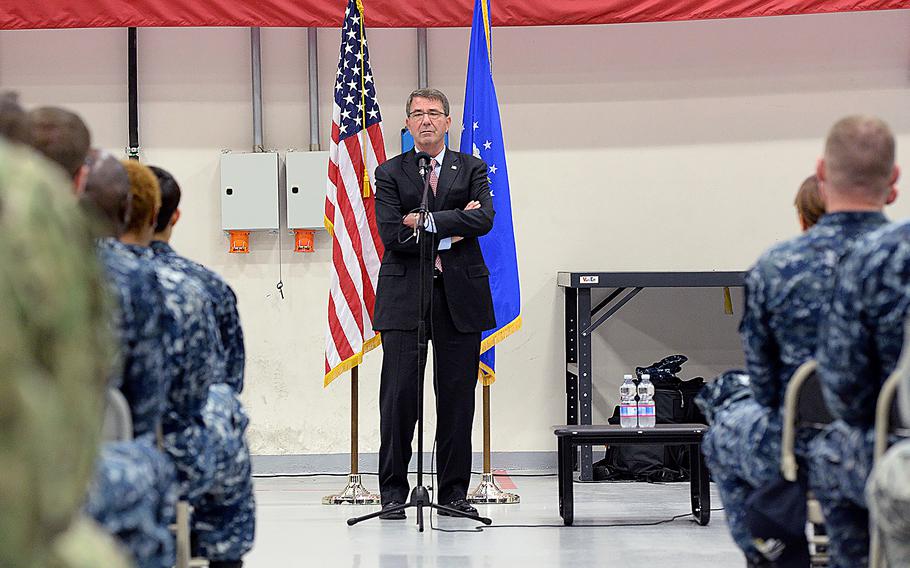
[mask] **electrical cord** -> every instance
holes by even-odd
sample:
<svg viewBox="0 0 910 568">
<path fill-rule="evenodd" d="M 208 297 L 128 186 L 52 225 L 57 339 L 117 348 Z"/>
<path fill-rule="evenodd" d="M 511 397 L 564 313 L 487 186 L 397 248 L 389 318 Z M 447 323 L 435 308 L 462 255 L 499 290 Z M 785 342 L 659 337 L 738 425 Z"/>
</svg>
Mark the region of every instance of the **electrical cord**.
<svg viewBox="0 0 910 568">
<path fill-rule="evenodd" d="M 573 524 L 570 528 L 563 524 L 508 524 L 498 525 L 494 524 L 488 526 L 480 525 L 472 529 L 452 529 L 432 528 L 436 531 L 450 533 L 481 533 L 487 530 L 497 528 L 569 528 L 573 529 L 580 528 L 612 528 L 635 527 L 643 527 L 656 526 L 671 523 L 677 520 L 693 516 L 692 512 L 673 516 L 669 518 L 651 522 L 627 523 L 589 524 Z M 709 510 L 713 511 L 721 511 L 725 508 L 721 507 Z M 691 520 L 695 523 L 695 518 Z"/>
<path fill-rule="evenodd" d="M 264 479 L 271 478 L 302 478 L 325 477 L 347 477 L 351 473 L 337 472 L 308 472 L 304 473 L 298 473 L 252 474 L 252 478 L 260 478 Z M 493 476 L 499 478 L 505 477 L 518 478 L 534 478 L 557 477 L 558 473 L 511 473 L 501 474 L 493 473 Z M 362 476 L 378 476 L 378 472 L 358 472 Z M 471 474 L 480 476 L 485 472 L 477 471 L 472 471 Z M 416 470 L 407 472 L 410 474 L 416 474 Z M 611 483 L 624 483 L 622 482 L 608 482 Z M 653 482 L 653 484 L 662 484 L 657 482 Z"/>
</svg>

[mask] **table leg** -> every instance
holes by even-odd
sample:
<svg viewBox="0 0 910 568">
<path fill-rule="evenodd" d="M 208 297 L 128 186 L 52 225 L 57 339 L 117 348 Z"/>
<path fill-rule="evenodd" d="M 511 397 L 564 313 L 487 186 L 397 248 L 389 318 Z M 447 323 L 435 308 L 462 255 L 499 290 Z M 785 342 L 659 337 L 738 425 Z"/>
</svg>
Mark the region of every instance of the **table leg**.
<svg viewBox="0 0 910 568">
<path fill-rule="evenodd" d="M 578 288 L 577 293 L 577 321 L 579 333 L 578 338 L 578 391 L 579 425 L 592 425 L 592 380 L 593 376 L 592 363 L 591 334 L 581 331 L 589 328 L 591 321 L 591 288 Z M 582 445 L 580 461 L 580 481 L 593 481 L 593 454 L 591 445 Z"/>
<path fill-rule="evenodd" d="M 578 361 L 577 350 L 577 343 L 579 332 L 577 321 L 578 314 L 577 297 L 577 290 L 574 288 L 564 287 L 565 303 L 564 311 L 565 323 L 565 350 L 566 372 L 566 425 L 578 425 L 578 386 L 577 365 Z M 575 470 L 577 466 L 577 452 L 572 451 L 572 469 Z M 571 364 L 576 371 L 569 370 Z"/>
<path fill-rule="evenodd" d="M 710 520 L 710 496 L 709 473 L 702 454 L 700 444 L 689 444 L 690 486 L 690 490 L 692 509 L 692 513 L 696 520 L 702 527 L 708 525 Z"/>
<path fill-rule="evenodd" d="M 575 448 L 569 437 L 563 436 L 558 439 L 558 477 L 559 511 L 565 525 L 572 525 L 574 520 L 574 498 L 573 475 L 572 463 L 575 452 Z"/>
</svg>

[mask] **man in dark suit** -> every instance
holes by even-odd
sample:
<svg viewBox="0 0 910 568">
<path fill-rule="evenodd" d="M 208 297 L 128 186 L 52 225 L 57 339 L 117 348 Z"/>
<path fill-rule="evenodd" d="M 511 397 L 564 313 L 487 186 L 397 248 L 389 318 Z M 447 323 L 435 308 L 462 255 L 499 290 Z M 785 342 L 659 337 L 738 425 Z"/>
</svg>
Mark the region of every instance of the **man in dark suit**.
<svg viewBox="0 0 910 568">
<path fill-rule="evenodd" d="M 474 392 L 478 372 L 481 332 L 496 326 L 488 272 L 477 238 L 492 230 L 494 214 L 486 164 L 480 159 L 445 147 L 445 135 L 451 123 L 448 99 L 436 89 L 423 89 L 412 92 L 406 106 L 406 125 L 415 140 L 415 149 L 390 159 L 376 169 L 376 210 L 379 232 L 385 248 L 379 275 L 374 315 L 374 329 L 381 332 L 383 356 L 380 396 L 381 432 L 380 465 L 380 490 L 384 510 L 407 501 L 409 489 L 407 472 L 417 415 L 418 350 L 417 342 L 419 283 L 419 246 L 413 236 L 424 185 L 416 158 L 418 152 L 426 152 L 432 159 L 428 172 L 431 189 L 427 196 L 430 216 L 426 224 L 430 253 L 424 260 L 428 275 L 425 281 L 429 306 L 423 306 L 428 322 L 427 335 L 434 345 L 439 477 L 438 502 L 475 515 L 477 511 L 465 499 L 470 477 Z M 403 510 L 381 515 L 385 519 L 405 519 Z"/>
</svg>

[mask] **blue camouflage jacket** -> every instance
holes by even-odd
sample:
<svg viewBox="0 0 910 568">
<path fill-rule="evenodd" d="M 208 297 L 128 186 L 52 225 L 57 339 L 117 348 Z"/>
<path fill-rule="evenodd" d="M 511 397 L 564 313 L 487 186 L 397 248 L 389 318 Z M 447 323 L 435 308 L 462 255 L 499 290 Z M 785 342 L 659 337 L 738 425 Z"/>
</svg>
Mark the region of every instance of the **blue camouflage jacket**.
<svg viewBox="0 0 910 568">
<path fill-rule="evenodd" d="M 820 341 L 817 356 L 825 400 L 834 416 L 855 427 L 871 427 L 874 422 L 876 400 L 882 384 L 896 365 L 903 345 L 904 323 L 910 304 L 910 221 L 885 226 L 857 242 L 850 254 L 845 257 L 837 273 L 837 283 L 831 307 L 820 328 Z"/>
<path fill-rule="evenodd" d="M 221 276 L 204 266 L 177 254 L 169 244 L 161 241 L 153 241 L 151 247 L 159 262 L 195 278 L 201 283 L 210 300 L 217 323 L 225 357 L 225 382 L 239 394 L 243 389 L 245 357 L 244 339 L 237 307 L 237 299 L 233 290 Z"/>
<path fill-rule="evenodd" d="M 868 212 L 839 212 L 826 215 L 806 233 L 777 245 L 765 252 L 747 274 L 745 284 L 745 307 L 740 329 L 751 385 L 756 401 L 765 406 L 776 409 L 782 404 L 785 388 L 792 374 L 800 364 L 814 356 L 818 338 L 818 326 L 833 294 L 835 271 L 841 258 L 857 239 L 887 223 L 883 214 Z"/>
<path fill-rule="evenodd" d="M 205 428 L 203 410 L 207 401 L 210 386 L 224 381 L 224 359 L 215 318 L 205 292 L 195 280 L 157 261 L 150 248 L 132 245 L 128 245 L 129 250 L 139 259 L 147 261 L 153 268 L 164 295 L 164 316 L 174 323 L 167 328 L 174 332 L 162 338 L 166 358 L 165 369 L 171 379 L 167 397 L 167 406 L 162 423 L 165 447 L 175 460 L 182 486 L 181 493 L 192 499 L 204 493 L 210 483 L 214 465 L 214 451 Z"/>
<path fill-rule="evenodd" d="M 161 337 L 174 334 L 173 321 L 163 316 L 164 296 L 151 264 L 141 261 L 123 244 L 114 238 L 98 239 L 96 250 L 104 269 L 108 285 L 117 304 L 115 327 L 120 341 L 120 370 L 112 379 L 112 385 L 120 388 L 129 403 L 132 413 L 134 433 L 137 437 L 154 433 L 164 414 L 166 406 L 166 394 L 170 386 L 170 376 L 165 369 L 165 353 L 162 348 Z"/>
</svg>

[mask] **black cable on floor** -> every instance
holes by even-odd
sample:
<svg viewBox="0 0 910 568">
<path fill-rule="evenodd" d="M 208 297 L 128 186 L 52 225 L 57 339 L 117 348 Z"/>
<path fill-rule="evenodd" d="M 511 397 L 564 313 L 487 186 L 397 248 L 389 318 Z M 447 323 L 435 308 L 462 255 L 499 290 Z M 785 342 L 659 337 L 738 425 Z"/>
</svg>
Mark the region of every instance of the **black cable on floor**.
<svg viewBox="0 0 910 568">
<path fill-rule="evenodd" d="M 485 526 L 481 525 L 471 529 L 444 529 L 435 527 L 431 527 L 432 529 L 440 532 L 455 533 L 480 533 L 486 530 L 496 528 L 606 528 L 639 527 L 657 526 L 670 523 L 683 518 L 692 516 L 692 512 L 678 515 L 658 521 L 637 523 L 588 524 L 567 526 L 564 524 L 509 524 Z M 723 507 L 712 509 L 710 511 L 722 511 Z"/>
<path fill-rule="evenodd" d="M 252 478 L 291 478 L 328 477 L 347 477 L 350 473 L 332 472 L 311 472 L 307 473 L 291 473 L 269 474 L 253 474 Z M 499 474 L 493 473 L 494 477 L 514 477 L 519 478 L 524 477 L 528 478 L 539 477 L 557 477 L 557 473 L 530 473 L 526 474 L 516 473 Z M 359 474 L 363 476 L 378 476 L 378 472 L 360 472 Z M 472 471 L 471 475 L 483 475 L 483 472 L 476 471 Z M 408 474 L 416 474 L 416 471 L 409 471 Z"/>
<path fill-rule="evenodd" d="M 262 479 L 271 478 L 299 478 L 322 477 L 346 477 L 351 474 L 345 473 L 337 473 L 320 472 L 316 473 L 305 473 L 283 474 L 252 474 L 253 479 L 258 478 Z M 377 475 L 375 474 L 363 473 L 360 475 Z"/>
</svg>

